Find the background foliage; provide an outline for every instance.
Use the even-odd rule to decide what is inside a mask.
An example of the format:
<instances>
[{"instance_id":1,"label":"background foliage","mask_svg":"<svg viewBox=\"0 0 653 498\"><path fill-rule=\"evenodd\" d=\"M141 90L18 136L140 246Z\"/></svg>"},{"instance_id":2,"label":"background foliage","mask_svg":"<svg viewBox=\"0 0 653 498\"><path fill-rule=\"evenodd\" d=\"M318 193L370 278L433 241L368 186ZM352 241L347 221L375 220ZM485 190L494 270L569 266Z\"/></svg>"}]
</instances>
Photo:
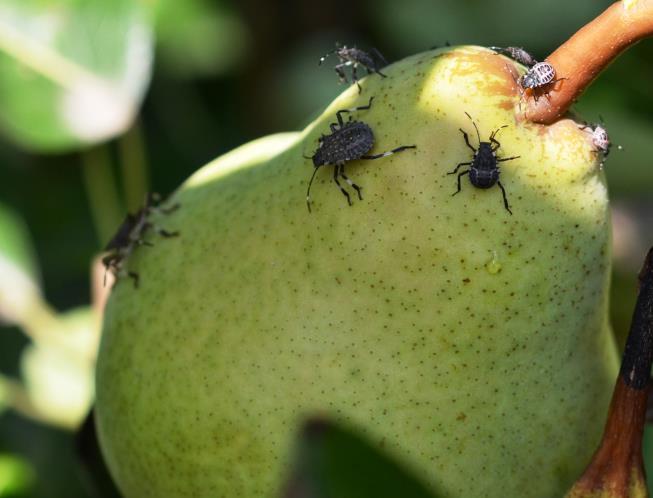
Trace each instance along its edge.
<instances>
[{"instance_id":1,"label":"background foliage","mask_svg":"<svg viewBox=\"0 0 653 498\"><path fill-rule=\"evenodd\" d=\"M595 0L470 1L438 0L303 2L299 0L111 0L4 0L0 6L0 320L0 497L84 497L94 495L74 459L73 434L92 398L91 375L98 328L97 315L88 304L101 302L91 283L91 263L116 228L127 209L136 209L146 189L168 194L194 170L225 151L261 135L300 127L342 90L329 63L319 68L316 60L337 42L378 48L390 61L443 44L519 45L541 59L612 2ZM616 61L579 101L576 110L589 122L605 121L613 142L625 148L613 151L605 167L614 207L615 249L612 312L617 337L623 343L635 297L635 276L647 247L653 244L653 167L649 150L653 133L653 95L650 91L653 65L653 43L646 40ZM653 436L647 433L645 451L653 464Z\"/></svg>"}]
</instances>

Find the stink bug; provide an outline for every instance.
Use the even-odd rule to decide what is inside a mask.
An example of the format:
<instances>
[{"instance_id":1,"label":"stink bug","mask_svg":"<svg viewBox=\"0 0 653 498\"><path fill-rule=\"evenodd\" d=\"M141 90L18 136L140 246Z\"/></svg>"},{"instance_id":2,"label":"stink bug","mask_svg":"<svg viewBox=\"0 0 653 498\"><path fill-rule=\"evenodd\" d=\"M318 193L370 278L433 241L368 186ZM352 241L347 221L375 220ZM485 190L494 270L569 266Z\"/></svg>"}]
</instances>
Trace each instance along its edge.
<instances>
[{"instance_id":1,"label":"stink bug","mask_svg":"<svg viewBox=\"0 0 653 498\"><path fill-rule=\"evenodd\" d=\"M591 134L591 140L596 152L599 152L603 154L603 161L599 164L602 167L611 150L612 144L603 123L591 125L586 123L581 128L582 130L589 129ZM624 148L620 145L616 147L620 150Z\"/></svg>"},{"instance_id":2,"label":"stink bug","mask_svg":"<svg viewBox=\"0 0 653 498\"><path fill-rule=\"evenodd\" d=\"M542 89L546 86L568 78L556 78L556 73L554 68L549 62L538 62L516 80L520 87L522 96L528 90L532 91ZM538 99L538 94L534 93L536 103Z\"/></svg>"},{"instance_id":3,"label":"stink bug","mask_svg":"<svg viewBox=\"0 0 653 498\"><path fill-rule=\"evenodd\" d=\"M176 237L179 232L170 232L153 225L149 218L153 213L158 212L167 214L177 209L180 205L175 205L165 208L159 206L160 197L156 194L148 194L144 206L134 214L128 213L116 233L104 248L108 254L101 259L106 271L111 271L117 279L126 275L132 279L136 288L139 283L139 276L137 272L125 269L124 264L136 247L141 245L152 246L152 243L144 239L144 235L151 228L163 237Z\"/></svg>"},{"instance_id":4,"label":"stink bug","mask_svg":"<svg viewBox=\"0 0 653 498\"><path fill-rule=\"evenodd\" d=\"M362 201L361 188L350 180L345 174L345 163L359 159L372 160L388 156L406 149L414 149L416 145L400 146L388 152L371 155L366 154L372 149L374 142L374 135L370 126L363 122L351 120L351 115L347 122L343 121L342 114L363 110L369 110L372 104L373 98L371 96L368 105L347 109L340 110L336 112L337 123L330 124L331 134L323 135L318 139L318 147L313 156L306 159L312 159L314 170L308 185L306 200L309 212L311 211L310 200L310 190L317 171L322 165L334 165L333 180L347 200L348 204L352 205L350 194L343 188L338 179L341 176L357 193L360 200Z\"/></svg>"},{"instance_id":5,"label":"stink bug","mask_svg":"<svg viewBox=\"0 0 653 498\"><path fill-rule=\"evenodd\" d=\"M491 187L496 183L500 188L502 192L505 209L512 215L504 187L499 180L500 171L497 163L516 159L521 156L515 156L498 159L495 152L500 148L501 144L495 138L498 132L508 125L505 125L492 132L488 142L482 142L480 138L480 134L476 124L469 114L465 113L472 122L476 130L479 146L476 150L469 142L468 134L464 130L459 129L463 135L465 141L468 147L473 151L474 155L472 161L468 162L459 163L453 171L446 173L449 175L456 174L461 166L470 166L470 168L458 174L457 181L457 190L453 195L458 194L461 190L461 176L468 175L473 186L482 189L486 189Z\"/></svg>"},{"instance_id":6,"label":"stink bug","mask_svg":"<svg viewBox=\"0 0 653 498\"><path fill-rule=\"evenodd\" d=\"M502 54L507 56L516 61L530 68L537 64L538 62L533 56L521 47L502 47L492 46L488 48Z\"/></svg>"},{"instance_id":7,"label":"stink bug","mask_svg":"<svg viewBox=\"0 0 653 498\"><path fill-rule=\"evenodd\" d=\"M360 93L362 89L358 81L357 68L361 66L366 69L368 74L376 73L383 77L387 76L381 72L382 68L387 65L387 62L377 49L372 48L372 55L355 47L340 46L337 44L335 49L321 57L318 64L321 65L330 55L334 54L339 58L340 62L334 68L339 77L340 82L348 82L347 76L344 71L345 67L351 67L351 81L356 84Z\"/></svg>"}]
</instances>

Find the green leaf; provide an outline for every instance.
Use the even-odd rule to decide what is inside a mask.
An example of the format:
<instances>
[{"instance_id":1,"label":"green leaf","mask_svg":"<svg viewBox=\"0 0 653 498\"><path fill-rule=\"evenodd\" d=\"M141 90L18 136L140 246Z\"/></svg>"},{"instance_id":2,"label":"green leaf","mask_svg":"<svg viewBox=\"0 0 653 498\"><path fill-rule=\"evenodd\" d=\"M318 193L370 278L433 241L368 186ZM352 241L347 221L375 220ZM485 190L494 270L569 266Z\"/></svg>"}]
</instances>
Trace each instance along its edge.
<instances>
[{"instance_id":1,"label":"green leaf","mask_svg":"<svg viewBox=\"0 0 653 498\"><path fill-rule=\"evenodd\" d=\"M3 0L0 6L0 127L18 144L40 151L59 151L102 141L119 134L129 127L137 111L150 78L152 55L152 34L145 0Z\"/></svg>"},{"instance_id":2,"label":"green leaf","mask_svg":"<svg viewBox=\"0 0 653 498\"><path fill-rule=\"evenodd\" d=\"M156 17L157 42L160 49L162 63L167 71L181 77L192 77L214 75L226 72L243 60L249 44L249 34L244 23L237 14L220 2L208 2L204 0L160 0L157 6Z\"/></svg>"},{"instance_id":3,"label":"green leaf","mask_svg":"<svg viewBox=\"0 0 653 498\"><path fill-rule=\"evenodd\" d=\"M414 498L435 498L424 485L367 441L352 432L324 420L314 419L306 424L300 436L293 471L283 492L283 498L395 498L399 497Z\"/></svg>"},{"instance_id":4,"label":"green leaf","mask_svg":"<svg viewBox=\"0 0 653 498\"><path fill-rule=\"evenodd\" d=\"M34 472L31 466L23 459L12 455L4 454L0 454L0 497L10 496L28 491L34 482Z\"/></svg>"},{"instance_id":5,"label":"green leaf","mask_svg":"<svg viewBox=\"0 0 653 498\"><path fill-rule=\"evenodd\" d=\"M94 394L93 374L99 336L99 324L96 316L89 307L81 307L60 315L57 321L44 324L43 328L34 331L32 335L37 341L23 349L21 360L21 370L28 399L38 414L40 419L51 424L66 428L76 428L87 414L92 402Z\"/></svg>"},{"instance_id":6,"label":"green leaf","mask_svg":"<svg viewBox=\"0 0 653 498\"><path fill-rule=\"evenodd\" d=\"M26 226L20 217L0 203L0 276L0 319L13 323L19 323L23 316L31 310L35 301L40 301L40 293L38 271L35 255Z\"/></svg>"}]
</instances>

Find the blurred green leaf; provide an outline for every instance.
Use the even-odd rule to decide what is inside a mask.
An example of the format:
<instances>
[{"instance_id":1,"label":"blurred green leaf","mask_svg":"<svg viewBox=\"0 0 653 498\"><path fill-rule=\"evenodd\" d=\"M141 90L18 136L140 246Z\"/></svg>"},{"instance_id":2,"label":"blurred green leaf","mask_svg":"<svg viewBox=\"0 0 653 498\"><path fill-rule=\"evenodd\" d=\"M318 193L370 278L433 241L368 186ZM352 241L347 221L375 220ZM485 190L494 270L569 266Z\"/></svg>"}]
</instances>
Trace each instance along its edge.
<instances>
[{"instance_id":1,"label":"blurred green leaf","mask_svg":"<svg viewBox=\"0 0 653 498\"><path fill-rule=\"evenodd\" d=\"M496 0L491 3L475 0L440 0L436 2L429 0L405 0L399 3L392 0L381 0L375 3L371 12L385 40L405 52L422 51L434 46L443 46L447 40L453 45L472 44L526 47L534 56L544 58L549 51L598 14L611 3L595 0L581 0L553 3L549 0L532 0L527 3L508 0Z\"/></svg>"},{"instance_id":2,"label":"blurred green leaf","mask_svg":"<svg viewBox=\"0 0 653 498\"><path fill-rule=\"evenodd\" d=\"M161 54L161 59L167 71L181 77L190 77L214 75L226 72L242 61L246 54L249 42L249 34L245 25L236 13L227 8L222 2L208 2L204 0L160 0L157 5L156 16L157 41Z\"/></svg>"},{"instance_id":3,"label":"blurred green leaf","mask_svg":"<svg viewBox=\"0 0 653 498\"><path fill-rule=\"evenodd\" d=\"M99 336L99 326L96 316L89 307L75 309L60 316L56 322L46 322L43 329L37 329L31 333L36 342L25 348L21 360L21 369L26 391L29 399L40 419L55 425L66 428L76 428L86 415L92 402L94 393L93 374Z\"/></svg>"},{"instance_id":4,"label":"blurred green leaf","mask_svg":"<svg viewBox=\"0 0 653 498\"><path fill-rule=\"evenodd\" d=\"M1 203L0 204L0 256L11 262L17 266L25 273L33 279L37 279L38 269L35 254L26 224L23 221L17 214Z\"/></svg>"},{"instance_id":5,"label":"blurred green leaf","mask_svg":"<svg viewBox=\"0 0 653 498\"><path fill-rule=\"evenodd\" d=\"M651 477L653 474L653 427L650 423L645 426L642 445L643 445L643 452L646 475ZM649 493L653 495L653 480L649 477L647 480L647 484L649 489Z\"/></svg>"},{"instance_id":6,"label":"blurred green leaf","mask_svg":"<svg viewBox=\"0 0 653 498\"><path fill-rule=\"evenodd\" d=\"M0 497L6 497L11 496L28 491L34 481L34 472L31 466L24 460L18 457L12 455L0 454Z\"/></svg>"},{"instance_id":7,"label":"blurred green leaf","mask_svg":"<svg viewBox=\"0 0 653 498\"><path fill-rule=\"evenodd\" d=\"M58 151L105 140L121 133L130 125L137 111L150 78L152 55L152 34L145 0L3 0L0 6L0 125L13 140L25 147L41 151Z\"/></svg>"},{"instance_id":8,"label":"blurred green leaf","mask_svg":"<svg viewBox=\"0 0 653 498\"><path fill-rule=\"evenodd\" d=\"M399 497L422 498L436 498L421 483L382 452L354 433L323 420L316 419L308 422L301 433L296 453L294 469L283 492L283 498L395 498Z\"/></svg>"},{"instance_id":9,"label":"blurred green leaf","mask_svg":"<svg viewBox=\"0 0 653 498\"><path fill-rule=\"evenodd\" d=\"M40 291L38 281L38 270L35 255L27 229L21 218L6 207L0 203L0 276L0 319L12 323L17 323L21 321L23 316L32 308L34 302L40 300Z\"/></svg>"}]
</instances>

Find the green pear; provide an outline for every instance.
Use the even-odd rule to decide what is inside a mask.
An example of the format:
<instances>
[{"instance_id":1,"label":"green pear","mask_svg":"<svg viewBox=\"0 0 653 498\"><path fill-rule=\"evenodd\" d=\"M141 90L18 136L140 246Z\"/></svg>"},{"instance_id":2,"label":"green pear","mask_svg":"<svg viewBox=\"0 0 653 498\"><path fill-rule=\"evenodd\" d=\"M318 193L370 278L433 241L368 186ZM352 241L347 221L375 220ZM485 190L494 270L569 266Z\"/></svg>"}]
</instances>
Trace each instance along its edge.
<instances>
[{"instance_id":1,"label":"green pear","mask_svg":"<svg viewBox=\"0 0 653 498\"><path fill-rule=\"evenodd\" d=\"M599 441L618 363L607 317L610 253L609 209L605 181L589 134L568 118L546 127L522 120L512 62L481 47L454 47L411 56L362 81L362 94L353 84L302 132L269 136L241 147L199 170L172 196L180 209L154 218L156 224L181 234L172 240L149 236L155 247L139 247L128 260L129 269L139 273L141 285L136 289L128 279L118 282L108 303L97 369L97 428L108 466L126 498L197 497L254 498L277 496L287 474L294 437L305 418L318 415L352 428L412 472L441 497L561 497L585 467ZM314 167L310 159L322 134L329 134L337 111L367 104L374 97L371 108L350 113L375 131L374 155L405 144L417 147L381 159L348 161L345 172L362 190L362 201L342 179L353 200L351 207L333 181L333 165L319 168L311 191L312 213L306 209L306 189ZM459 195L453 168L474 158L459 129L466 131L472 146L478 148L477 133L466 112L474 119L483 142L498 128L498 158L521 157L498 163L512 215L505 209L500 188L476 189L464 175Z\"/></svg>"}]
</instances>

